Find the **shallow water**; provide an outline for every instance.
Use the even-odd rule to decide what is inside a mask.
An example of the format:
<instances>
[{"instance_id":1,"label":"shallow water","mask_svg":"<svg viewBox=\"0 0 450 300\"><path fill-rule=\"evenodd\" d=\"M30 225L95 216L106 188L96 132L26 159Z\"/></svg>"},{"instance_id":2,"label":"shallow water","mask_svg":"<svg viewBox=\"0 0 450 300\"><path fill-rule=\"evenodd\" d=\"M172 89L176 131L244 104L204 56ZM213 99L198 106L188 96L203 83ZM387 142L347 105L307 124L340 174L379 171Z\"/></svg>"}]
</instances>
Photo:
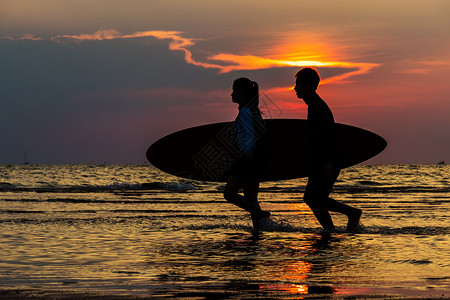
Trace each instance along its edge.
<instances>
[{"instance_id":1,"label":"shallow water","mask_svg":"<svg viewBox=\"0 0 450 300\"><path fill-rule=\"evenodd\" d=\"M334 198L364 210L362 221L367 228L362 234L345 233L346 218L332 214L339 231L330 235L322 235L317 221L302 200L306 179L262 183L260 201L263 208L272 212L276 224L268 231L252 236L249 216L222 199L223 185L200 182L187 182L165 174L147 165L136 166L120 165L95 166L79 165L5 165L0 167L0 222L1 226L0 271L0 289L31 288L58 290L90 291L141 296L186 297L260 298L267 297L296 298L368 295L382 297L389 295L408 297L448 297L450 286L449 225L450 193L450 167L430 165L378 165L358 166L342 171L333 194Z\"/></svg>"}]
</instances>

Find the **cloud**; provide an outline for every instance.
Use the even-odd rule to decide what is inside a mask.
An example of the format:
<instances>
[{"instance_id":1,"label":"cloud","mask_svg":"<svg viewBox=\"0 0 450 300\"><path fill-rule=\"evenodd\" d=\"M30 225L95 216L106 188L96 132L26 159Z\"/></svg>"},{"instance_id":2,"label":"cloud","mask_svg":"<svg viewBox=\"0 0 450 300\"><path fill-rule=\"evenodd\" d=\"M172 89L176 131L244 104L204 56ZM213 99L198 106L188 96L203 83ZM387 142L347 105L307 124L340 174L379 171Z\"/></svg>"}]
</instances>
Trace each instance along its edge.
<instances>
[{"instance_id":1,"label":"cloud","mask_svg":"<svg viewBox=\"0 0 450 300\"><path fill-rule=\"evenodd\" d=\"M6 39L14 41L27 40L31 40L35 41L42 40L44 39L37 37L33 34L26 34L19 38L15 38L8 36L4 37L0 37L0 39Z\"/></svg>"},{"instance_id":2,"label":"cloud","mask_svg":"<svg viewBox=\"0 0 450 300\"><path fill-rule=\"evenodd\" d=\"M438 60L408 60L404 62L407 65L402 69L392 71L395 73L403 74L424 75L429 75L434 72L435 72L440 68L447 69L450 65L450 60L442 60L436 59Z\"/></svg>"},{"instance_id":3,"label":"cloud","mask_svg":"<svg viewBox=\"0 0 450 300\"><path fill-rule=\"evenodd\" d=\"M434 61L420 61L417 63L430 66L437 66L446 67L450 66L450 60L436 60Z\"/></svg>"},{"instance_id":4,"label":"cloud","mask_svg":"<svg viewBox=\"0 0 450 300\"><path fill-rule=\"evenodd\" d=\"M426 75L427 75L431 73L431 69L421 68L416 68L414 69L407 69L403 70L395 71L395 73L406 74Z\"/></svg>"},{"instance_id":5,"label":"cloud","mask_svg":"<svg viewBox=\"0 0 450 300\"><path fill-rule=\"evenodd\" d=\"M187 63L206 68L212 68L221 69L220 65L213 64L197 61L192 58L192 53L187 48L196 44L193 39L183 38L181 35L182 33L178 31L144 31L136 32L132 34L124 35L115 30L100 30L92 34L68 35L59 35L51 38L51 40L58 42L66 42L71 40L80 43L87 40L90 41L96 41L118 39L126 39L147 37L151 37L159 39L166 39L170 40L169 45L169 50L182 51L185 55L185 59Z\"/></svg>"},{"instance_id":6,"label":"cloud","mask_svg":"<svg viewBox=\"0 0 450 300\"><path fill-rule=\"evenodd\" d=\"M52 41L59 43L66 43L70 42L81 43L84 41L96 41L120 39L127 39L149 37L156 38L162 40L169 40L169 49L175 51L180 51L184 53L184 58L187 63L193 65L208 69L216 69L222 74L234 71L267 69L285 67L303 67L307 66L316 67L337 67L345 70L343 74L336 75L326 79L321 83L340 82L354 76L368 73L380 65L373 63L368 63L329 61L318 61L310 60L306 57L295 60L287 60L263 57L252 55L241 55L225 53L221 53L209 56L205 61L195 60L189 48L196 44L196 39L188 38L183 37L181 31L141 31L130 34L122 34L115 30L100 30L91 34L67 35L58 35L51 38ZM8 37L9 39L16 40L26 39L41 40L33 35L28 35L18 39Z\"/></svg>"}]
</instances>

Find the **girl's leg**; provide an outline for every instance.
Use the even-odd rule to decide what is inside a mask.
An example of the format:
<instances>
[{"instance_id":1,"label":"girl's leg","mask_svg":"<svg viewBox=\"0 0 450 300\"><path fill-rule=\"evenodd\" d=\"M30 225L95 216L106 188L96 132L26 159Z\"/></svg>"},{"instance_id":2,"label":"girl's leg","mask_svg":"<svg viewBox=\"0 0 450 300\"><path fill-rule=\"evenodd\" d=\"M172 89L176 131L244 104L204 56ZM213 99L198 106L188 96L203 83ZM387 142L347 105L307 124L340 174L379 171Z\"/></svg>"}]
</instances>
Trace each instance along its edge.
<instances>
[{"instance_id":1,"label":"girl's leg","mask_svg":"<svg viewBox=\"0 0 450 300\"><path fill-rule=\"evenodd\" d=\"M251 213L257 211L261 210L258 203L256 201L256 206L253 201L250 201L246 198L250 197L250 198L254 197L254 188L249 190L244 186L245 180L239 177L231 176L228 181L225 188L224 193L224 198L229 202ZM241 188L244 188L244 196L238 193ZM258 188L256 191L256 198L257 196L257 192ZM250 191L250 196L249 194Z\"/></svg>"},{"instance_id":2,"label":"girl's leg","mask_svg":"<svg viewBox=\"0 0 450 300\"><path fill-rule=\"evenodd\" d=\"M260 227L260 220L265 219L270 217L270 213L262 210L259 204L258 199L259 185L259 181L253 180L247 180L244 184L244 195L247 201L251 204L253 211L250 212L254 229L258 230Z\"/></svg>"},{"instance_id":3,"label":"girl's leg","mask_svg":"<svg viewBox=\"0 0 450 300\"><path fill-rule=\"evenodd\" d=\"M260 206L258 202L259 182L258 181L250 180L245 180L243 184L243 190L244 196L249 203L254 207L256 211L260 211L261 210Z\"/></svg>"}]
</instances>

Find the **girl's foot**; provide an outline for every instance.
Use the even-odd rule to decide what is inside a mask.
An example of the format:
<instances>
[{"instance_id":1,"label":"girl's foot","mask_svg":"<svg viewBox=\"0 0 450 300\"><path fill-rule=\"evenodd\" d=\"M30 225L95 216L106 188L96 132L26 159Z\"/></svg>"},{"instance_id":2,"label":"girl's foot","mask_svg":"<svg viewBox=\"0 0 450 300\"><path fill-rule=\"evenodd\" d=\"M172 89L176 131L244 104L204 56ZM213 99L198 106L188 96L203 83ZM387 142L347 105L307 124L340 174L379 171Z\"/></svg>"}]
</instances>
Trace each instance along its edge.
<instances>
[{"instance_id":1,"label":"girl's foot","mask_svg":"<svg viewBox=\"0 0 450 300\"><path fill-rule=\"evenodd\" d=\"M254 230L260 230L264 228L261 228L265 220L269 219L271 215L270 212L264 211L262 210L256 213L252 213L251 216Z\"/></svg>"}]
</instances>

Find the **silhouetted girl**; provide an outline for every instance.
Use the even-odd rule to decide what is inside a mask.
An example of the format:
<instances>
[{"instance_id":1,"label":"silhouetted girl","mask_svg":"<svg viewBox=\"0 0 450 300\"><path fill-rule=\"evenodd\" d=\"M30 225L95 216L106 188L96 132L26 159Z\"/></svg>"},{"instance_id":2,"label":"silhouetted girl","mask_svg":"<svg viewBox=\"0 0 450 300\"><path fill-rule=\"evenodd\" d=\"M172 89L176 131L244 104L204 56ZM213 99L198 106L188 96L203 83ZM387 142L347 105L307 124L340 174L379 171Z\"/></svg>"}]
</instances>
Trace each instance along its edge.
<instances>
[{"instance_id":1,"label":"silhouetted girl","mask_svg":"<svg viewBox=\"0 0 450 300\"><path fill-rule=\"evenodd\" d=\"M264 153L263 141L266 130L259 108L259 89L257 83L246 78L240 78L235 80L233 84L232 101L239 104L239 112L235 122L237 141L237 145L240 155L236 162L232 165L229 178L225 188L224 195L225 199L250 213L254 229L256 230L260 229L262 221L270 216L270 213L262 210L257 200L259 187L260 176L264 168L264 163L263 159ZM243 189L243 195L238 194L238 190Z\"/></svg>"}]
</instances>

